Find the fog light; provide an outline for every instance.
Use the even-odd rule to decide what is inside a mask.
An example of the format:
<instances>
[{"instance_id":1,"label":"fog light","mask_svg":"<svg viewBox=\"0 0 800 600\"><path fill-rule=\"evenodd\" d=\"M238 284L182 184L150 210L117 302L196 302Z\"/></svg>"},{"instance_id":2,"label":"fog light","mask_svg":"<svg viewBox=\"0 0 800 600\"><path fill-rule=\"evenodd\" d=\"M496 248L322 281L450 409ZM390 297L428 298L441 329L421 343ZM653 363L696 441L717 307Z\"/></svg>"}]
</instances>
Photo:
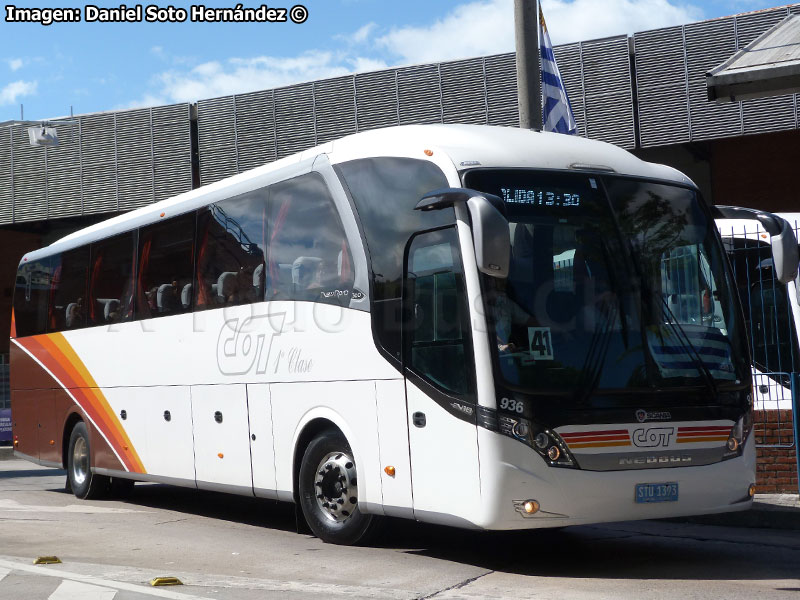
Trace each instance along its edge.
<instances>
[{"instance_id":1,"label":"fog light","mask_svg":"<svg viewBox=\"0 0 800 600\"><path fill-rule=\"evenodd\" d=\"M526 500L523 505L523 510L528 514L533 514L539 511L540 506L538 502L534 500Z\"/></svg>"},{"instance_id":2,"label":"fog light","mask_svg":"<svg viewBox=\"0 0 800 600\"><path fill-rule=\"evenodd\" d=\"M727 441L727 447L729 451L733 452L737 450L739 446L739 443L736 438L732 437L730 437Z\"/></svg>"},{"instance_id":3,"label":"fog light","mask_svg":"<svg viewBox=\"0 0 800 600\"><path fill-rule=\"evenodd\" d=\"M555 461L560 457L560 451L556 446L552 446L548 449L547 454L550 460Z\"/></svg>"},{"instance_id":4,"label":"fog light","mask_svg":"<svg viewBox=\"0 0 800 600\"><path fill-rule=\"evenodd\" d=\"M535 438L535 443L538 448L543 449L548 445L549 441L548 436L544 433L539 433Z\"/></svg>"},{"instance_id":5,"label":"fog light","mask_svg":"<svg viewBox=\"0 0 800 600\"><path fill-rule=\"evenodd\" d=\"M755 484L751 484L748 489L748 494L750 498L753 498L755 496L756 490L756 486Z\"/></svg>"}]
</instances>

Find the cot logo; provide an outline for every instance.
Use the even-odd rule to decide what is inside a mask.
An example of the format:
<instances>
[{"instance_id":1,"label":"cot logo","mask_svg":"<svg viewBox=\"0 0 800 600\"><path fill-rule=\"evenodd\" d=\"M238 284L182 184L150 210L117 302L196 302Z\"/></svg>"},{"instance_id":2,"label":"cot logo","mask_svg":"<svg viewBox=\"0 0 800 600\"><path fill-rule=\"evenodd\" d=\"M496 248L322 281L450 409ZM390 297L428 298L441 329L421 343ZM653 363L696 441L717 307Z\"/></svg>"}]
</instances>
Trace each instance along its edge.
<instances>
[{"instance_id":1,"label":"cot logo","mask_svg":"<svg viewBox=\"0 0 800 600\"><path fill-rule=\"evenodd\" d=\"M256 374L264 374L267 368L273 337L279 335L283 327L285 317L285 313L274 314L254 315L244 318L231 318L225 322L219 334L216 353L218 366L220 373L230 376L248 373L255 369Z\"/></svg>"},{"instance_id":2,"label":"cot logo","mask_svg":"<svg viewBox=\"0 0 800 600\"><path fill-rule=\"evenodd\" d=\"M632 435L633 442L637 447L648 448L663 446L665 447L669 446L671 438L674 434L674 427L659 427L657 428L651 428L647 429L643 428L635 430Z\"/></svg>"}]
</instances>

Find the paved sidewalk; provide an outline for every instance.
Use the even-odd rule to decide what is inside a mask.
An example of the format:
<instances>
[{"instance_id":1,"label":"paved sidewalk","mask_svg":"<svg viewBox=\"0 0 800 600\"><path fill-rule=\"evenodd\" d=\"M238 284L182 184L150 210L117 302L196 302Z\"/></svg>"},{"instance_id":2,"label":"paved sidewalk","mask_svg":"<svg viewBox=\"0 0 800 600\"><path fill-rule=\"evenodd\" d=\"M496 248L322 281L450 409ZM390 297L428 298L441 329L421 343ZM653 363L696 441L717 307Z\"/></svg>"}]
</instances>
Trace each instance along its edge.
<instances>
[{"instance_id":1,"label":"paved sidewalk","mask_svg":"<svg viewBox=\"0 0 800 600\"><path fill-rule=\"evenodd\" d=\"M786 530L800 530L800 497L796 494L756 494L752 509L748 511L691 517L675 519L677 521L720 526L777 529Z\"/></svg>"}]
</instances>

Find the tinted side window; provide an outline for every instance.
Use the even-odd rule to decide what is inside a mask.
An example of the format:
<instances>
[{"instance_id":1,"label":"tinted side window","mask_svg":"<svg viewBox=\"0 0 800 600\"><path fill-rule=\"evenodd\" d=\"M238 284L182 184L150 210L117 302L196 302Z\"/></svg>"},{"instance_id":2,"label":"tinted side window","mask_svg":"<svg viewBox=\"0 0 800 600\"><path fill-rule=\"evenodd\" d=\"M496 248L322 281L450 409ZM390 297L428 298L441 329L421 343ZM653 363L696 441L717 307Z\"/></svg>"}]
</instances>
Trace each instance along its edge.
<instances>
[{"instance_id":1,"label":"tinted side window","mask_svg":"<svg viewBox=\"0 0 800 600\"><path fill-rule=\"evenodd\" d=\"M418 235L414 239L409 250L408 263L408 288L410 293L408 302L409 334L408 363L411 370L445 391L460 395L467 395L473 390L471 360L471 350L463 271L456 232L451 228Z\"/></svg>"},{"instance_id":2,"label":"tinted side window","mask_svg":"<svg viewBox=\"0 0 800 600\"><path fill-rule=\"evenodd\" d=\"M91 244L91 267L89 288L88 317L89 325L109 324L132 320L134 312L134 267L136 255L136 232L130 232Z\"/></svg>"},{"instance_id":3,"label":"tinted side window","mask_svg":"<svg viewBox=\"0 0 800 600\"><path fill-rule=\"evenodd\" d=\"M319 175L312 173L274 185L270 188L269 215L267 299L284 300L302 300L345 305L349 303L354 278L351 254L340 219L332 199L323 180Z\"/></svg>"},{"instance_id":4,"label":"tinted side window","mask_svg":"<svg viewBox=\"0 0 800 600\"><path fill-rule=\"evenodd\" d=\"M52 332L80 328L86 326L87 288L89 257L89 246L79 248L51 257L51 265L53 269L53 276L51 282L49 306L48 331Z\"/></svg>"},{"instance_id":5,"label":"tinted side window","mask_svg":"<svg viewBox=\"0 0 800 600\"><path fill-rule=\"evenodd\" d=\"M431 162L414 159L382 157L350 161L336 166L336 170L351 193L366 237L372 274L372 302L373 326L378 342L396 359L400 359L400 332L401 328L400 303L403 268L403 255L406 244L413 233L453 223L456 216L452 208L435 211L415 211L414 207L425 193L448 186L447 181L441 170Z\"/></svg>"},{"instance_id":6,"label":"tinted side window","mask_svg":"<svg viewBox=\"0 0 800 600\"><path fill-rule=\"evenodd\" d=\"M142 319L186 312L191 309L191 296L195 218L195 214L191 213L142 228L139 233L139 255L137 287L136 317ZM187 290L189 302L183 301Z\"/></svg>"},{"instance_id":7,"label":"tinted side window","mask_svg":"<svg viewBox=\"0 0 800 600\"><path fill-rule=\"evenodd\" d=\"M198 242L195 302L195 308L199 310L227 305L256 302L264 299L265 279L266 217L268 192L266 188L214 204L198 211Z\"/></svg>"},{"instance_id":8,"label":"tinted side window","mask_svg":"<svg viewBox=\"0 0 800 600\"><path fill-rule=\"evenodd\" d=\"M49 258L40 260L22 263L18 269L14 299L14 312L16 331L18 337L41 334L46 332L48 311L47 312L48 301L52 272Z\"/></svg>"}]
</instances>

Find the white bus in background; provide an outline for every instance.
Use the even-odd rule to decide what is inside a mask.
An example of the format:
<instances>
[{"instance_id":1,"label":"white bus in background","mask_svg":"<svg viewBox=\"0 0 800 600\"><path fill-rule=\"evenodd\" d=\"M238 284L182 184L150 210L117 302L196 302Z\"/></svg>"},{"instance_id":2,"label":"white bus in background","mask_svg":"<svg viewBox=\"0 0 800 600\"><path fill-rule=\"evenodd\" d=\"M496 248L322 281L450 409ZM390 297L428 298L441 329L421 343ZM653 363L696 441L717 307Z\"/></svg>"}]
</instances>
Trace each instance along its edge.
<instances>
[{"instance_id":1,"label":"white bus in background","mask_svg":"<svg viewBox=\"0 0 800 600\"><path fill-rule=\"evenodd\" d=\"M797 340L800 329L800 289L797 278L784 284L776 278L772 257L771 236L758 220L728 218L715 220L732 265L743 308L750 341L750 350L753 361L754 393L754 404L756 409L792 409L792 391L789 376L790 372L800 372L800 345ZM778 217L785 219L796 234L800 225L800 213L777 213Z\"/></svg>"},{"instance_id":2,"label":"white bus in background","mask_svg":"<svg viewBox=\"0 0 800 600\"><path fill-rule=\"evenodd\" d=\"M12 325L12 402L16 454L44 465L66 468L72 490L81 499L129 489L133 481L158 482L295 502L315 534L334 543L363 543L385 515L478 529L520 529L741 510L750 507L755 478L750 359L736 290L712 216L690 179L670 168L644 162L614 146L570 136L484 126L407 126L356 134L85 229L23 257L19 267ZM712 319L683 312L683 297L714 297ZM704 266L689 278L676 265L693 261ZM783 252L777 261L780 272L796 270Z\"/></svg>"}]
</instances>

